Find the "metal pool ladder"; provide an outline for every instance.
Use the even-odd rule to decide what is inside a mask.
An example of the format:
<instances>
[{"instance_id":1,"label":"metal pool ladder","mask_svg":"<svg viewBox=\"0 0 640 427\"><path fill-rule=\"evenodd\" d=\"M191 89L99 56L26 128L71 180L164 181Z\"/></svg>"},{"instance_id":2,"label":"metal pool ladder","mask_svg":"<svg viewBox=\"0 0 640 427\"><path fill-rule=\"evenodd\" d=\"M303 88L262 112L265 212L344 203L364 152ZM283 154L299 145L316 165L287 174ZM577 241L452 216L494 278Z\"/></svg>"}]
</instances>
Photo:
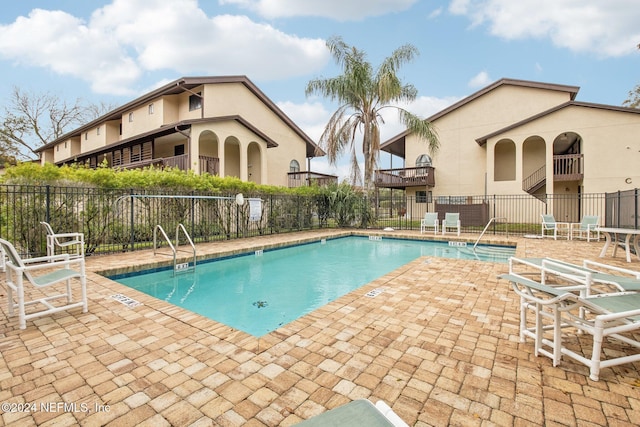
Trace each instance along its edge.
<instances>
[{"instance_id":1,"label":"metal pool ladder","mask_svg":"<svg viewBox=\"0 0 640 427\"><path fill-rule=\"evenodd\" d=\"M475 253L476 247L483 236L493 221L498 220L507 220L507 218L503 217L492 217L488 222L484 228L482 232L476 241L473 246L473 250ZM508 236L508 229L507 231L507 238Z\"/></svg>"},{"instance_id":2,"label":"metal pool ladder","mask_svg":"<svg viewBox=\"0 0 640 427\"><path fill-rule=\"evenodd\" d=\"M155 257L157 250L157 235L159 230L164 239L168 244L171 250L173 258L173 267L174 273L181 271L186 271L192 268L195 270L196 264L196 249L194 244L182 223L179 223L176 228L176 244L174 246L161 225L157 225L154 229L154 243L153 245ZM191 267L188 262L184 263L177 263L177 253L179 249L179 237L181 230L192 248L193 254L193 266ZM186 249L181 251L189 253Z\"/></svg>"}]
</instances>

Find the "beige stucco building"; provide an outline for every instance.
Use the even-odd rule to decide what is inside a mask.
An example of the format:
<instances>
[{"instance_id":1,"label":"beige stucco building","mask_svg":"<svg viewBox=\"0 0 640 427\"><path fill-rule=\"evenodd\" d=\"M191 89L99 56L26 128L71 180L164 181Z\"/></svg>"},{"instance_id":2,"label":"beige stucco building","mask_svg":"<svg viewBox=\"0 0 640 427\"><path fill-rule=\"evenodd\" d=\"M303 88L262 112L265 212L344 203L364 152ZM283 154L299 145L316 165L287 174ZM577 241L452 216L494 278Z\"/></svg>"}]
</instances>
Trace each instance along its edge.
<instances>
[{"instance_id":1,"label":"beige stucco building","mask_svg":"<svg viewBox=\"0 0 640 427\"><path fill-rule=\"evenodd\" d=\"M457 196L529 194L540 199L557 194L563 195L611 192L636 188L640 183L640 110L608 105L604 105L575 101L579 87L509 79L502 79L428 118L436 128L440 139L440 150L431 158L427 156L426 144L409 132L402 133L383 143L381 149L392 154L392 163L399 157L403 166L377 171L375 180L378 188L400 188L406 190L408 196L416 196L418 200L435 199L439 196ZM569 219L576 221L577 214Z\"/></svg>"},{"instance_id":2,"label":"beige stucco building","mask_svg":"<svg viewBox=\"0 0 640 427\"><path fill-rule=\"evenodd\" d=\"M88 163L92 168L106 161L110 167L132 168L150 165L171 166L201 174L206 173L223 177L236 177L242 180L262 184L292 187L317 182L337 181L336 177L311 172L308 168L310 158L326 154L255 85L246 76L222 76L218 77L187 77L176 80L136 99L66 134L39 149L41 162L51 162L59 165L77 162Z\"/></svg>"}]
</instances>

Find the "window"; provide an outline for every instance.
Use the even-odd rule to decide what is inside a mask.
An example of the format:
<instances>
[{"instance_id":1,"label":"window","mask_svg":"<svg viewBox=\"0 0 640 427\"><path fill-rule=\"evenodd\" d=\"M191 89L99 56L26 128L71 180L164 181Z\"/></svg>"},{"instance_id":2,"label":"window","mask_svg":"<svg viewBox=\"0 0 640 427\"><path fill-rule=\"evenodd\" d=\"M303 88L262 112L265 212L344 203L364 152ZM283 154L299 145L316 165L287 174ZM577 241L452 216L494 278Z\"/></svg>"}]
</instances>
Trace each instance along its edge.
<instances>
[{"instance_id":1,"label":"window","mask_svg":"<svg viewBox=\"0 0 640 427\"><path fill-rule=\"evenodd\" d=\"M154 105L152 102L150 105L149 103L148 110L148 114L150 115L154 114Z\"/></svg>"},{"instance_id":2,"label":"window","mask_svg":"<svg viewBox=\"0 0 640 427\"><path fill-rule=\"evenodd\" d=\"M467 204L467 197L465 196L437 196L437 203L440 204L456 204L458 205L463 204Z\"/></svg>"},{"instance_id":3,"label":"window","mask_svg":"<svg viewBox=\"0 0 640 427\"><path fill-rule=\"evenodd\" d=\"M67 147L67 143L69 142L65 141L64 143L64 147L66 150Z\"/></svg>"},{"instance_id":4,"label":"window","mask_svg":"<svg viewBox=\"0 0 640 427\"><path fill-rule=\"evenodd\" d=\"M290 172L300 172L300 166L298 161L294 159L290 163Z\"/></svg>"},{"instance_id":5,"label":"window","mask_svg":"<svg viewBox=\"0 0 640 427\"><path fill-rule=\"evenodd\" d=\"M133 122L133 112L130 112L128 115L128 120L129 122Z\"/></svg>"},{"instance_id":6,"label":"window","mask_svg":"<svg viewBox=\"0 0 640 427\"><path fill-rule=\"evenodd\" d=\"M96 129L96 134L99 135L100 135L100 127L99 125Z\"/></svg>"},{"instance_id":7,"label":"window","mask_svg":"<svg viewBox=\"0 0 640 427\"><path fill-rule=\"evenodd\" d=\"M416 162L416 167L428 167L432 166L432 160L430 156L426 154L422 154L417 157Z\"/></svg>"},{"instance_id":8,"label":"window","mask_svg":"<svg viewBox=\"0 0 640 427\"><path fill-rule=\"evenodd\" d=\"M84 137L85 140L88 140L88 132L85 132Z\"/></svg>"},{"instance_id":9,"label":"window","mask_svg":"<svg viewBox=\"0 0 640 427\"><path fill-rule=\"evenodd\" d=\"M186 154L185 153L185 145L183 144L175 146L174 147L174 156L178 156Z\"/></svg>"},{"instance_id":10,"label":"window","mask_svg":"<svg viewBox=\"0 0 640 427\"><path fill-rule=\"evenodd\" d=\"M197 92L199 93L191 95L189 97L189 110L191 111L202 108L202 99L201 92Z\"/></svg>"},{"instance_id":11,"label":"window","mask_svg":"<svg viewBox=\"0 0 640 427\"><path fill-rule=\"evenodd\" d=\"M415 199L416 203L431 203L432 201L432 193L433 192L429 191L428 192L423 190L424 191L416 191L416 194Z\"/></svg>"}]
</instances>

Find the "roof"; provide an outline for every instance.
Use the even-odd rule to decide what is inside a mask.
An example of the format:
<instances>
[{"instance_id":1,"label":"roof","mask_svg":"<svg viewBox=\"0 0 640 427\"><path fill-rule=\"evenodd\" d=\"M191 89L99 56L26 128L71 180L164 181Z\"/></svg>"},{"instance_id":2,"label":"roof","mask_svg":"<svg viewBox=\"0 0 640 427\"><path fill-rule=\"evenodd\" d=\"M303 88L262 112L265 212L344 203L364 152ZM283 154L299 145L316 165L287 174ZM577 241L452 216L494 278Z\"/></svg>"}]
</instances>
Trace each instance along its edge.
<instances>
[{"instance_id":1,"label":"roof","mask_svg":"<svg viewBox=\"0 0 640 427\"><path fill-rule=\"evenodd\" d=\"M193 77L182 77L139 97L103 115L88 123L65 134L53 141L37 149L36 152L40 152L75 136L79 136L83 133L105 122L113 120L121 120L123 114L133 109L140 107L161 96L179 94L205 84L218 84L241 83L259 99L291 129L307 143L306 157L313 157L325 155L324 151L303 131L247 77L242 75L236 76L215 76ZM247 125L250 121L242 119L243 124ZM179 124L175 123L165 126L173 127ZM261 132L257 132L261 137L265 135ZM214 120L216 117L211 117L207 120ZM256 131L255 127L251 126L252 130ZM118 145L123 142L118 140ZM264 139L270 141L269 137Z\"/></svg>"},{"instance_id":2,"label":"roof","mask_svg":"<svg viewBox=\"0 0 640 427\"><path fill-rule=\"evenodd\" d=\"M503 78L480 90L425 119L427 121L432 122L452 112L499 87L504 86L516 86L541 89L564 92L571 94L569 99L574 100L580 88L576 86L563 85L531 81L505 78ZM382 144L380 149L389 153L403 157L405 153L404 145L406 136L410 135L412 131L406 130L405 131L391 138Z\"/></svg>"},{"instance_id":3,"label":"roof","mask_svg":"<svg viewBox=\"0 0 640 427\"><path fill-rule=\"evenodd\" d=\"M481 146L485 145L489 139L508 131L514 129L543 117L550 115L558 111L571 107L578 107L598 109L619 112L636 114L640 114L640 109L616 106L602 104L572 101L566 102L525 119L495 131L489 134L476 139L476 142Z\"/></svg>"}]
</instances>

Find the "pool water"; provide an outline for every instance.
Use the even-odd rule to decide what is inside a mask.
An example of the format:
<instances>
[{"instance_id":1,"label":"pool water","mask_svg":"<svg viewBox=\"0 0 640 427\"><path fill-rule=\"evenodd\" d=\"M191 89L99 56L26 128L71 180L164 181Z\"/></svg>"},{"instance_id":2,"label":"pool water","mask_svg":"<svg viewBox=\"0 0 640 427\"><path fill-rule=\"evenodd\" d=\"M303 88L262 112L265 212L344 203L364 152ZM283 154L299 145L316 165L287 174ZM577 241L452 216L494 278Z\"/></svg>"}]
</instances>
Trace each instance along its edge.
<instances>
[{"instance_id":1,"label":"pool water","mask_svg":"<svg viewBox=\"0 0 640 427\"><path fill-rule=\"evenodd\" d=\"M272 250L199 263L194 271L174 274L172 269L110 277L115 281L258 337L268 333L364 285L421 256L426 255L451 258L504 262L515 252L514 248L485 246L476 253L465 247L451 246L446 242L440 242L397 239L370 240L366 237L350 236Z\"/></svg>"}]
</instances>

